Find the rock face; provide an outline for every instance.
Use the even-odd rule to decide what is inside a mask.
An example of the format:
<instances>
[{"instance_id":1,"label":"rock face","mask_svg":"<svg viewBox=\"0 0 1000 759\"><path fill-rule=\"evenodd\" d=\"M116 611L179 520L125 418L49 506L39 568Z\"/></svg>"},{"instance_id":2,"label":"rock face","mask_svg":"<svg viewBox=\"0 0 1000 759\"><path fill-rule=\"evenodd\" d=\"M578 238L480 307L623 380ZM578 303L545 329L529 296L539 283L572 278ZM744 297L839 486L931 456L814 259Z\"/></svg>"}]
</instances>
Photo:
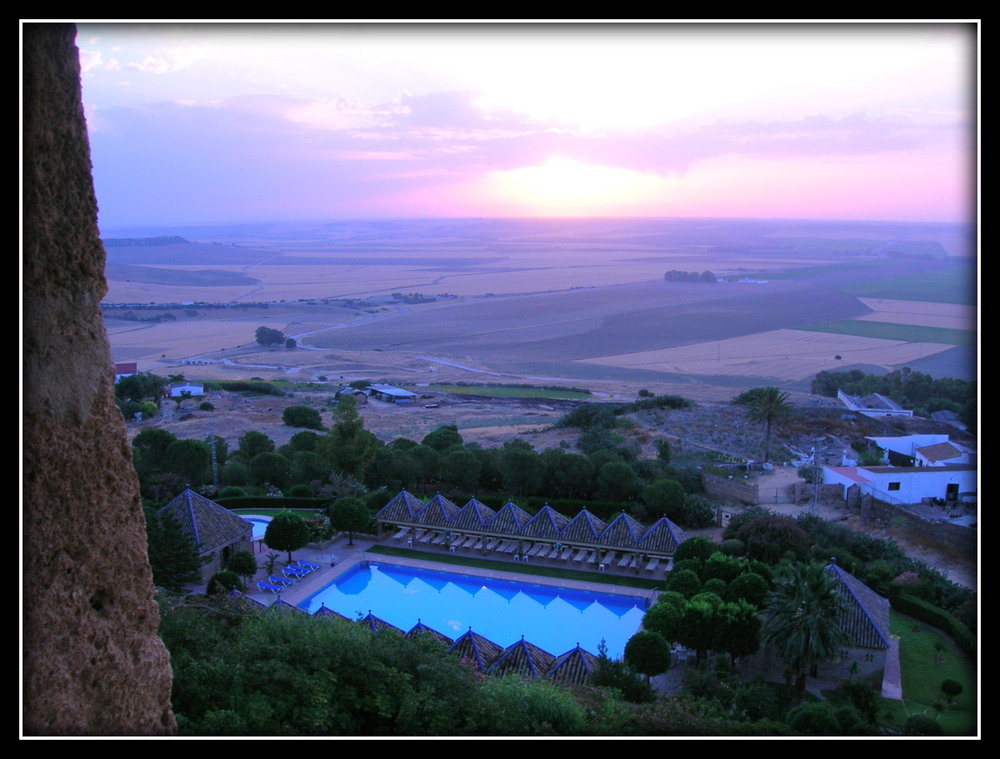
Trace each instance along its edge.
<instances>
[{"instance_id":1,"label":"rock face","mask_svg":"<svg viewBox=\"0 0 1000 759\"><path fill-rule=\"evenodd\" d=\"M57 24L26 24L23 28L23 372L23 562L24 734L29 735L166 735L177 730L170 706L171 671L167 652L157 635L158 611L155 605L138 487L124 425L113 399L113 366L98 304L105 293L104 252L99 238L74 26Z\"/></svg>"}]
</instances>

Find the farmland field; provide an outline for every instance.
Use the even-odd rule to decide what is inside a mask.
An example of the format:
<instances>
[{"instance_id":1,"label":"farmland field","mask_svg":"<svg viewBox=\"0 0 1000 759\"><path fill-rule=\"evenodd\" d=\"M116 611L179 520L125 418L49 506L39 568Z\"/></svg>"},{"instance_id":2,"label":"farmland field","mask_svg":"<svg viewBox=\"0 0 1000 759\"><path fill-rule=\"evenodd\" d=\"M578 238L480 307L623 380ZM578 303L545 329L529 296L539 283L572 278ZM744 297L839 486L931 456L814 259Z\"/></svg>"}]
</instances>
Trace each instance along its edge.
<instances>
[{"instance_id":1,"label":"farmland field","mask_svg":"<svg viewBox=\"0 0 1000 759\"><path fill-rule=\"evenodd\" d=\"M730 396L734 387L772 383L799 386L818 370L859 367L884 369L935 359L934 374L968 377L970 356L948 346L974 347L975 306L969 304L976 271L962 231L937 225L897 227L888 224L703 220L550 220L348 222L171 231L200 242L108 244L109 303L131 305L106 312L114 358L139 362L141 369L167 373L186 365L188 377L250 376L422 383L468 381L575 385L606 392L634 391L636 382L660 393L692 386ZM253 341L258 326L276 328L299 343L296 350L264 349ZM685 283L663 280L668 270L713 274L731 281ZM142 321L158 314L154 304L168 304L170 321Z\"/></svg>"}]
</instances>

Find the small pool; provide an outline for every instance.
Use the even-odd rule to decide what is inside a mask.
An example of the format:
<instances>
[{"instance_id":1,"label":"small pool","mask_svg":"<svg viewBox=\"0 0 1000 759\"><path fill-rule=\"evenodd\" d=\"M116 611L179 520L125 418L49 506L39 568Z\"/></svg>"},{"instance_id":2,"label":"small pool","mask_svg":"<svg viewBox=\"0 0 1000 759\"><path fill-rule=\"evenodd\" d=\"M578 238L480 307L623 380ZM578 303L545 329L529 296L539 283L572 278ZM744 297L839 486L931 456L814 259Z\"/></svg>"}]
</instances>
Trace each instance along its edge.
<instances>
[{"instance_id":1,"label":"small pool","mask_svg":"<svg viewBox=\"0 0 1000 759\"><path fill-rule=\"evenodd\" d=\"M647 605L646 599L622 595L600 593L375 563L361 563L298 605L312 614L323 605L350 618L372 614L406 631L419 622L455 639L470 629L504 648L523 638L557 656L579 645L596 655L601 639L606 640L609 656L620 657L629 638L638 630Z\"/></svg>"},{"instance_id":2,"label":"small pool","mask_svg":"<svg viewBox=\"0 0 1000 759\"><path fill-rule=\"evenodd\" d=\"M268 525L271 520L271 517L255 516L251 516L242 518L250 522L253 526L253 541L262 540L265 534Z\"/></svg>"}]
</instances>

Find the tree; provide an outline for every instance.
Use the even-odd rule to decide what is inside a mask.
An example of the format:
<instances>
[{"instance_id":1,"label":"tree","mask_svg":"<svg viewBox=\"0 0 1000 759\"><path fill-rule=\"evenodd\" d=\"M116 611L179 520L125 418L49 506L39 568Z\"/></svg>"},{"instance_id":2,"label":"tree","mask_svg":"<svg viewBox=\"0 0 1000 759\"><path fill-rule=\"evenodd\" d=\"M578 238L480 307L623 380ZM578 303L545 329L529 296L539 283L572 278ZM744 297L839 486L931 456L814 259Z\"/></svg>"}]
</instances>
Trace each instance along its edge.
<instances>
[{"instance_id":1,"label":"tree","mask_svg":"<svg viewBox=\"0 0 1000 759\"><path fill-rule=\"evenodd\" d=\"M191 391L185 390L176 395L171 397L171 400L175 402L178 410L184 402L193 398Z\"/></svg>"},{"instance_id":2,"label":"tree","mask_svg":"<svg viewBox=\"0 0 1000 759\"><path fill-rule=\"evenodd\" d=\"M254 457L248 465L248 469L251 482L256 485L267 483L279 488L284 488L289 482L289 474L291 467L291 462L279 454L270 452L264 452Z\"/></svg>"},{"instance_id":3,"label":"tree","mask_svg":"<svg viewBox=\"0 0 1000 759\"><path fill-rule=\"evenodd\" d=\"M297 405L287 407L283 412L283 423L288 426L317 430L323 430L322 420L319 411L307 406Z\"/></svg>"},{"instance_id":4,"label":"tree","mask_svg":"<svg viewBox=\"0 0 1000 759\"><path fill-rule=\"evenodd\" d=\"M647 681L653 676L659 675L667 671L672 663L670 645L658 632L647 630L641 630L629 639L624 650L624 659L627 665L635 671L646 676Z\"/></svg>"},{"instance_id":5,"label":"tree","mask_svg":"<svg viewBox=\"0 0 1000 759\"><path fill-rule=\"evenodd\" d=\"M266 435L257 431L251 430L241 436L238 440L238 448L234 455L245 464L249 464L258 454L263 453L274 452L275 448L274 442Z\"/></svg>"},{"instance_id":6,"label":"tree","mask_svg":"<svg viewBox=\"0 0 1000 759\"><path fill-rule=\"evenodd\" d=\"M180 592L188 583L196 583L201 579L200 570L205 561L200 555L197 547L175 518L167 512L157 513L154 509L146 507L144 511L146 527L149 563L152 570L154 585L165 589Z\"/></svg>"},{"instance_id":7,"label":"tree","mask_svg":"<svg viewBox=\"0 0 1000 759\"><path fill-rule=\"evenodd\" d=\"M268 524L263 541L269 548L288 552L288 562L292 563L292 552L303 548L310 541L310 529L303 517L293 512L285 511L275 516Z\"/></svg>"},{"instance_id":8,"label":"tree","mask_svg":"<svg viewBox=\"0 0 1000 759\"><path fill-rule=\"evenodd\" d=\"M294 350L297 346L297 342L293 337L289 337L285 339L285 348L289 350Z\"/></svg>"},{"instance_id":9,"label":"tree","mask_svg":"<svg viewBox=\"0 0 1000 759\"><path fill-rule=\"evenodd\" d=\"M247 578L251 578L256 574L258 567L255 559L252 553L246 549L233 552L228 561L225 568L243 577L244 588L246 585Z\"/></svg>"},{"instance_id":10,"label":"tree","mask_svg":"<svg viewBox=\"0 0 1000 759\"><path fill-rule=\"evenodd\" d=\"M374 458L375 451L381 447L381 443L376 436L364 428L364 423L357 409L357 402L354 397L346 395L340 398L334 411L334 423L327 436L320 441L317 452L324 456L334 469L344 474L354 477L361 477L368 463Z\"/></svg>"},{"instance_id":11,"label":"tree","mask_svg":"<svg viewBox=\"0 0 1000 759\"><path fill-rule=\"evenodd\" d=\"M140 402L148 398L158 399L162 394L162 390L165 383L164 379L149 373L139 373L120 378L115 387L116 398Z\"/></svg>"},{"instance_id":12,"label":"tree","mask_svg":"<svg viewBox=\"0 0 1000 759\"><path fill-rule=\"evenodd\" d=\"M265 326L261 326L256 329L255 336L256 342L263 346L268 346L282 343L285 339L284 334L280 331Z\"/></svg>"},{"instance_id":13,"label":"tree","mask_svg":"<svg viewBox=\"0 0 1000 759\"><path fill-rule=\"evenodd\" d=\"M141 478L163 468L167 447L178 439L174 434L161 428L154 428L141 431L132 441L133 457L133 463Z\"/></svg>"},{"instance_id":14,"label":"tree","mask_svg":"<svg viewBox=\"0 0 1000 759\"><path fill-rule=\"evenodd\" d=\"M208 482L211 476L210 467L211 454L208 445L201 440L184 439L171 442L165 452L162 466L164 470L181 476L189 485L196 486Z\"/></svg>"},{"instance_id":15,"label":"tree","mask_svg":"<svg viewBox=\"0 0 1000 759\"><path fill-rule=\"evenodd\" d=\"M786 573L779 581L767 609L767 617L762 630L762 639L774 647L779 658L787 663L795 678L795 688L799 699L803 696L807 676L817 664L835 659L840 648L849 640L838 622L844 603L836 587L834 578L819 564L795 563L786 568Z\"/></svg>"},{"instance_id":16,"label":"tree","mask_svg":"<svg viewBox=\"0 0 1000 759\"><path fill-rule=\"evenodd\" d=\"M952 679L945 679L941 684L940 688L947 698L948 703L953 703L955 698L963 691L963 686L959 681Z\"/></svg>"},{"instance_id":17,"label":"tree","mask_svg":"<svg viewBox=\"0 0 1000 759\"><path fill-rule=\"evenodd\" d=\"M371 522L372 516L365 504L361 499L354 497L344 497L330 503L327 509L327 513L332 527L338 531L349 531L349 541L348 546L353 546L353 532L366 530Z\"/></svg>"},{"instance_id":18,"label":"tree","mask_svg":"<svg viewBox=\"0 0 1000 759\"><path fill-rule=\"evenodd\" d=\"M429 433L421 440L421 444L436 449L439 453L443 453L453 446L462 446L463 440L455 424L441 426Z\"/></svg>"},{"instance_id":19,"label":"tree","mask_svg":"<svg viewBox=\"0 0 1000 759\"><path fill-rule=\"evenodd\" d=\"M650 513L654 515L661 514L673 521L680 521L683 514L685 499L685 492L680 483L669 479L661 479L650 483L644 489L642 493L642 499L648 508Z\"/></svg>"},{"instance_id":20,"label":"tree","mask_svg":"<svg viewBox=\"0 0 1000 759\"><path fill-rule=\"evenodd\" d=\"M788 393L780 390L776 387L770 386L756 389L747 404L749 419L754 422L765 424L764 462L769 462L771 440L773 428L776 423L788 416L791 410Z\"/></svg>"}]
</instances>

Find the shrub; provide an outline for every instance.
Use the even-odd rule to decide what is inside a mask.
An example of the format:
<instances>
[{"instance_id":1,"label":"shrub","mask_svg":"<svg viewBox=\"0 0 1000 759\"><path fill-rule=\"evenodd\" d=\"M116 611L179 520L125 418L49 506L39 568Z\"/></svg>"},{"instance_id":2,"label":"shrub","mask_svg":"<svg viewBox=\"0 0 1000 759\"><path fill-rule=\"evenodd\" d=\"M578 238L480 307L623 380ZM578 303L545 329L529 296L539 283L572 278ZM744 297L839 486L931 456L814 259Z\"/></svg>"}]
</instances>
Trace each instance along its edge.
<instances>
[{"instance_id":1,"label":"shrub","mask_svg":"<svg viewBox=\"0 0 1000 759\"><path fill-rule=\"evenodd\" d=\"M232 571L228 570L222 570L213 575L208 584L206 591L208 595L224 594L234 590L243 590L243 584L239 575Z\"/></svg>"},{"instance_id":2,"label":"shrub","mask_svg":"<svg viewBox=\"0 0 1000 759\"><path fill-rule=\"evenodd\" d=\"M214 411L215 408L213 404L207 401L201 402L198 407L200 410L208 412Z\"/></svg>"},{"instance_id":3,"label":"shrub","mask_svg":"<svg viewBox=\"0 0 1000 759\"><path fill-rule=\"evenodd\" d=\"M740 557L744 556L746 552L746 547L742 540L735 539L729 539L722 542L720 546L722 553L729 556Z\"/></svg>"},{"instance_id":4,"label":"shrub","mask_svg":"<svg viewBox=\"0 0 1000 759\"><path fill-rule=\"evenodd\" d=\"M324 429L322 423L320 413L315 409L305 406L288 406L283 413L283 421L285 425L290 426L318 430Z\"/></svg>"},{"instance_id":5,"label":"shrub","mask_svg":"<svg viewBox=\"0 0 1000 759\"><path fill-rule=\"evenodd\" d=\"M944 734L942 726L934 719L926 716L926 715L911 715L906 721L904 728L904 735L917 736L940 736Z\"/></svg>"}]
</instances>

